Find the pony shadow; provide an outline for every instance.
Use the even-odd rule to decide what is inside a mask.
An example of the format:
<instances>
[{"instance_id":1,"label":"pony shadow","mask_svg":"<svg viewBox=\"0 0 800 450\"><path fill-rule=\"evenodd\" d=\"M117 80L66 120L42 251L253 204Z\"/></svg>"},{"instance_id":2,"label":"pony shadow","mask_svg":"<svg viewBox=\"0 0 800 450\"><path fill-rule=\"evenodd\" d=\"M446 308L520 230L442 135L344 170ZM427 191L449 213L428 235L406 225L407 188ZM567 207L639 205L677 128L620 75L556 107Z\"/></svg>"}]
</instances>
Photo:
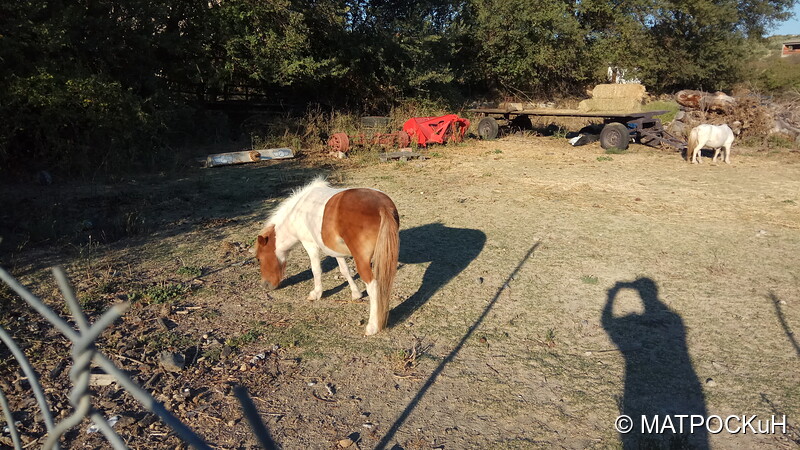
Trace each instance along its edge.
<instances>
[{"instance_id":1,"label":"pony shadow","mask_svg":"<svg viewBox=\"0 0 800 450\"><path fill-rule=\"evenodd\" d=\"M447 227L440 223L432 223L400 231L400 242L399 259L402 264L411 264L430 263L423 276L421 284L417 291L390 311L389 328L405 320L418 308L426 302L438 291L462 271L481 253L486 241L486 236L481 230Z\"/></svg>"},{"instance_id":2,"label":"pony shadow","mask_svg":"<svg viewBox=\"0 0 800 450\"><path fill-rule=\"evenodd\" d=\"M709 449L706 426L696 427L688 434L690 424L687 418L696 415L707 417L704 394L688 352L685 327L680 316L668 308L658 297L658 286L651 278L640 278L632 282L618 282L608 292L607 300L601 316L602 325L625 359L624 392L619 405L620 413L632 418L631 433L620 434L624 449L657 448L682 448ZM622 289L630 289L638 292L644 307L644 313L614 316L613 309L616 298ZM643 433L643 417L647 418L649 427L655 418L660 421L654 430ZM666 422L667 415L674 428L660 429ZM680 434L674 431L679 430L681 419L686 433ZM682 420L678 415L686 415Z\"/></svg>"},{"instance_id":3,"label":"pony shadow","mask_svg":"<svg viewBox=\"0 0 800 450\"><path fill-rule=\"evenodd\" d=\"M284 279L279 286L283 288L296 284L308 281L313 279L313 274L310 268ZM334 257L326 257L321 260L322 273L326 273L334 269L338 269L338 265ZM344 281L337 286L323 291L322 297L324 298L337 293L347 286L347 281ZM354 272L353 276L354 280L358 280L359 278L358 274ZM361 295L365 295L363 291Z\"/></svg>"},{"instance_id":4,"label":"pony shadow","mask_svg":"<svg viewBox=\"0 0 800 450\"><path fill-rule=\"evenodd\" d=\"M414 311L426 302L440 289L467 267L482 252L487 236L479 230L446 227L438 222L417 227L400 231L400 241L399 260L401 264L417 264L431 262L423 275L422 283L417 291L390 311L389 327L406 320ZM312 280L313 276L310 268L282 280L281 288ZM338 268L335 259L327 256L321 262L323 274ZM348 286L345 281L335 287L324 291L323 298L337 293ZM359 278L358 273L353 273L355 281Z\"/></svg>"}]
</instances>

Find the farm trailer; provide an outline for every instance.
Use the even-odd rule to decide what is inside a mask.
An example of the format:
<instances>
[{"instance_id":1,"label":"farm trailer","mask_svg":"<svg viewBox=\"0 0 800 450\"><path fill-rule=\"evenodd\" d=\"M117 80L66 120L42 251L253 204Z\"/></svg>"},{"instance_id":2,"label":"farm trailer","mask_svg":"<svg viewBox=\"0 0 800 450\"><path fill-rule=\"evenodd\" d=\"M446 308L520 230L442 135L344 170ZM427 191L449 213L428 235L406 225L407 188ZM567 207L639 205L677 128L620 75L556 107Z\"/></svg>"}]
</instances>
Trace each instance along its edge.
<instances>
[{"instance_id":1,"label":"farm trailer","mask_svg":"<svg viewBox=\"0 0 800 450\"><path fill-rule=\"evenodd\" d=\"M632 137L638 143L655 147L665 143L681 151L685 150L687 143L667 133L659 118L655 117L668 111L656 111L629 113L618 113L586 112L578 110L545 109L537 110L509 110L494 108L476 108L468 111L476 114L481 118L477 126L477 131L480 138L488 140L496 138L501 126L507 126L513 123L530 123L530 117L571 117L603 119L603 125L599 138L601 145L604 149L615 148L623 150L627 148Z\"/></svg>"}]
</instances>

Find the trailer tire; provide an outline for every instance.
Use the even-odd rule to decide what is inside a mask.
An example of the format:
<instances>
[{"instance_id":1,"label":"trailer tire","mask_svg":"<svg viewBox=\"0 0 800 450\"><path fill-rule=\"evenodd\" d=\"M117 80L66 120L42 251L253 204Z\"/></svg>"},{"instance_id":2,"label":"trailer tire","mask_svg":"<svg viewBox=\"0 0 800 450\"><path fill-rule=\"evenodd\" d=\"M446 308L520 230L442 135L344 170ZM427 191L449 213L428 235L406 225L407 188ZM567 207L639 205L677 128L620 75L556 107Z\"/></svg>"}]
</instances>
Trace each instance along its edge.
<instances>
[{"instance_id":1,"label":"trailer tire","mask_svg":"<svg viewBox=\"0 0 800 450\"><path fill-rule=\"evenodd\" d=\"M477 132L480 138L484 140L492 140L496 138L498 134L499 126L497 122L494 118L490 117L483 117L479 122L477 128Z\"/></svg>"},{"instance_id":2,"label":"trailer tire","mask_svg":"<svg viewBox=\"0 0 800 450\"><path fill-rule=\"evenodd\" d=\"M613 122L605 125L600 134L600 143L602 148L607 149L616 148L620 150L625 150L628 148L630 140L630 130L624 124L617 122Z\"/></svg>"}]
</instances>

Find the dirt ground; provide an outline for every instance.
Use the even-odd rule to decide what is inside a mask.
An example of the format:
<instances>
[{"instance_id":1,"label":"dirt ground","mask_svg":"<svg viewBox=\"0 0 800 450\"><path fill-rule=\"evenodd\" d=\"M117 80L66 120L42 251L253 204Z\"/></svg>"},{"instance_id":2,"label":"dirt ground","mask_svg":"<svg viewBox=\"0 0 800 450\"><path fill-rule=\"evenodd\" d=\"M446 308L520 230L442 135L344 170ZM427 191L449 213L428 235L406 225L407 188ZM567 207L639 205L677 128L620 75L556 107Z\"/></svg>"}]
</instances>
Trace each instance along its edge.
<instances>
[{"instance_id":1,"label":"dirt ground","mask_svg":"<svg viewBox=\"0 0 800 450\"><path fill-rule=\"evenodd\" d=\"M800 348L795 332L800 326L800 153L788 150L762 151L734 146L731 164L688 164L675 152L634 145L624 154L605 154L597 144L573 148L563 138L515 136L429 149L428 160L380 163L364 153L344 161L289 161L200 170L184 177L126 180L114 186L29 187L14 194L13 208L63 197L57 213L31 212L28 225L75 216L69 244L59 240L21 241L1 259L4 266L57 309L62 307L47 266L64 264L85 307L95 316L114 301L131 300L133 308L104 335L98 347L215 448L255 448L257 444L232 392L233 385L246 385L274 441L282 448L336 448L354 441L350 448L797 448L800 443ZM247 251L267 214L294 188L322 172L336 185L378 188L392 196L401 214L401 254L388 331L363 338L368 303L354 302L332 259L323 263L325 295L318 303L304 300L312 284L307 258L300 247L291 253L283 289L268 293L259 287L257 270ZM712 432L700 427L690 435L617 433L614 420L621 414L631 415L638 430L640 416L671 415L787 417L775 434ZM173 448L180 442L115 385L97 388L99 411L124 418L115 428L133 448ZM67 371L51 372L68 353L67 342L42 324L24 327L6 317L4 324L32 351L57 414L67 414ZM1 379L28 438L41 435L14 365L6 361ZM166 350L186 355L186 368L174 374L159 367L158 353ZM98 434L85 434L86 421L66 438L74 446L102 447ZM5 290L5 310L21 315L19 301Z\"/></svg>"}]
</instances>

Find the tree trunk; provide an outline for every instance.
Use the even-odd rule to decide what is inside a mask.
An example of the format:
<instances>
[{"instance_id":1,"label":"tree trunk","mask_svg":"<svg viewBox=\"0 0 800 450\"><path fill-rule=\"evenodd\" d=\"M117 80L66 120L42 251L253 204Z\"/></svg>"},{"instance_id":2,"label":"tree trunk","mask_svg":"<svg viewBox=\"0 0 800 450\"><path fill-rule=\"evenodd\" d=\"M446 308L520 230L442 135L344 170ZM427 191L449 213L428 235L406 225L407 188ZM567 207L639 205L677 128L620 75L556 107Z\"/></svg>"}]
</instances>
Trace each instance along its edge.
<instances>
[{"instance_id":1,"label":"tree trunk","mask_svg":"<svg viewBox=\"0 0 800 450\"><path fill-rule=\"evenodd\" d=\"M676 101L681 105L688 108L697 109L722 113L727 113L731 111L736 101L736 99L721 92L710 93L694 90L683 90L678 92L675 96Z\"/></svg>"}]
</instances>

